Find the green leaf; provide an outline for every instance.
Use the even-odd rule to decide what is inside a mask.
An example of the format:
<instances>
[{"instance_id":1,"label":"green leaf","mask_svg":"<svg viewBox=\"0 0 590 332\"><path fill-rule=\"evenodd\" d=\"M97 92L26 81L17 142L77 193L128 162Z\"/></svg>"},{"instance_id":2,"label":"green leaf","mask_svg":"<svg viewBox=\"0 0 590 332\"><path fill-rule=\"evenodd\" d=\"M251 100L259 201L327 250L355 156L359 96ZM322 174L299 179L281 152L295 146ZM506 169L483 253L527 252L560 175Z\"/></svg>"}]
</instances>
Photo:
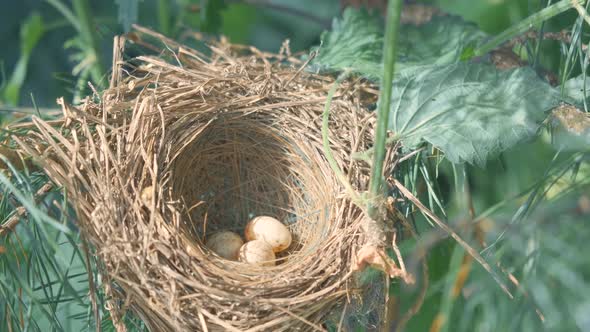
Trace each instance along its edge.
<instances>
[{"instance_id":1,"label":"green leaf","mask_svg":"<svg viewBox=\"0 0 590 332\"><path fill-rule=\"evenodd\" d=\"M559 101L559 95L551 86L539 78L531 68L520 68L510 71L498 71L492 65L480 64L458 63L442 67L436 66L425 68L414 75L400 75L394 84L389 127L409 148L415 147L425 140L442 151L449 160L455 163L467 162L483 165L490 155L498 153L535 134L545 116L545 112L556 106Z\"/></svg>"},{"instance_id":2,"label":"green leaf","mask_svg":"<svg viewBox=\"0 0 590 332\"><path fill-rule=\"evenodd\" d=\"M38 43L45 32L45 29L42 18L38 13L34 12L29 17L21 26L20 36L21 52L20 57L17 63L8 83L4 87L2 92L4 101L12 105L16 105L18 102L20 90L26 78L29 59L34 48Z\"/></svg>"},{"instance_id":3,"label":"green leaf","mask_svg":"<svg viewBox=\"0 0 590 332\"><path fill-rule=\"evenodd\" d=\"M39 13L33 12L29 17L23 24L21 27L20 35L21 41L21 52L24 54L30 55L33 49L37 44L45 32L44 24L42 18Z\"/></svg>"},{"instance_id":4,"label":"green leaf","mask_svg":"<svg viewBox=\"0 0 590 332\"><path fill-rule=\"evenodd\" d=\"M322 44L319 48L319 53L312 63L312 69L323 71L338 71L349 70L371 79L377 80L382 74L383 25L379 17L364 10L356 10L349 8L343 12L342 18L334 20L332 30L321 35ZM401 72L415 70L425 66L451 64L461 60L461 56L473 50L473 45L488 36L474 25L454 16L435 17L425 24L417 26L412 24L401 25L398 44L398 59L396 63L396 71Z\"/></svg>"},{"instance_id":5,"label":"green leaf","mask_svg":"<svg viewBox=\"0 0 590 332\"><path fill-rule=\"evenodd\" d=\"M400 40L398 46L399 58L395 68L398 72L416 67L421 67L431 65L441 65L454 63L460 61L464 52L468 52L476 42L482 40L488 36L485 33L479 30L475 24L469 23L455 16L444 16L440 17L435 17L427 23L421 26L409 25L404 25L400 33Z\"/></svg>"},{"instance_id":6,"label":"green leaf","mask_svg":"<svg viewBox=\"0 0 590 332\"><path fill-rule=\"evenodd\" d=\"M351 8L346 8L341 19L334 19L331 32L326 31L321 35L322 45L314 50L320 51L312 63L315 69L325 71L339 71L350 70L373 79L380 77L382 70L383 27L377 15L372 14L364 10L355 10Z\"/></svg>"},{"instance_id":7,"label":"green leaf","mask_svg":"<svg viewBox=\"0 0 590 332\"><path fill-rule=\"evenodd\" d=\"M559 88L561 88L565 96L571 98L573 102L579 105L583 105L585 100L587 100L589 96L587 90L590 86L590 79L584 75L579 76L568 80Z\"/></svg>"}]
</instances>

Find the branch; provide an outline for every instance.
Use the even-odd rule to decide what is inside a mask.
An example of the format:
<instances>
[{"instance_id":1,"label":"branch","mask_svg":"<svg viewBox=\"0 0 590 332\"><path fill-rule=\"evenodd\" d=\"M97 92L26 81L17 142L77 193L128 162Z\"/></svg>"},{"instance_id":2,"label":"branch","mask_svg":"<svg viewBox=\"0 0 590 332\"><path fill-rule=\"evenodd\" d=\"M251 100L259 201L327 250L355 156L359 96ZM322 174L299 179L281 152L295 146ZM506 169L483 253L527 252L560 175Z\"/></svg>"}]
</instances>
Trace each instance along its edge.
<instances>
[{"instance_id":1,"label":"branch","mask_svg":"<svg viewBox=\"0 0 590 332\"><path fill-rule=\"evenodd\" d=\"M481 256L477 251L466 242L448 225L439 219L436 215L420 202L420 200L414 196L411 192L396 179L392 179L394 185L402 194L423 212L426 216L454 239L487 271L498 284L503 291L512 299L514 298L512 294L504 282L490 265Z\"/></svg>"},{"instance_id":2,"label":"branch","mask_svg":"<svg viewBox=\"0 0 590 332\"><path fill-rule=\"evenodd\" d=\"M21 206L16 208L16 212L3 224L0 225L0 237L3 236L13 230L18 224L21 217L27 214L26 207ZM50 191L52 187L52 183L46 183L39 189L35 195L34 199L36 204L39 198L46 193Z\"/></svg>"}]
</instances>

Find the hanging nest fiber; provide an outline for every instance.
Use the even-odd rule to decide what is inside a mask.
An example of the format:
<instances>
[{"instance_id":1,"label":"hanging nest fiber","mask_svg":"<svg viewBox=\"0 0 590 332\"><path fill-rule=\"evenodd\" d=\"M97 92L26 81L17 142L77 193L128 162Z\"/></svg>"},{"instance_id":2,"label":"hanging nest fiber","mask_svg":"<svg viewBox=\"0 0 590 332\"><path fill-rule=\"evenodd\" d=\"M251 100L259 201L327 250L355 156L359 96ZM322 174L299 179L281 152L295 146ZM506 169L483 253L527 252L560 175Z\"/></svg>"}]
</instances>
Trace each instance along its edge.
<instances>
[{"instance_id":1,"label":"hanging nest fiber","mask_svg":"<svg viewBox=\"0 0 590 332\"><path fill-rule=\"evenodd\" d=\"M34 117L27 135L13 137L22 153L32 156L56 184L65 188L77 213L78 226L101 262L103 286L112 299L110 306L115 324L127 308L139 315L152 331L268 331L323 330L322 322L359 292L353 278L356 255L367 242L367 216L350 198L341 180L330 166L322 144L322 115L328 91L336 79L306 72L304 63L290 55L286 47L278 54L268 54L249 47L231 45L223 41L212 44L209 56L137 26L126 40L136 53L140 47L146 54L125 58L125 37L116 37L112 76L109 88L88 98L75 107L60 100L64 115L60 120L45 122ZM366 107L376 101L376 90L361 80L343 81L331 102L329 136L333 157L354 191L363 192L368 186L370 167L366 161L352 159L353 154L371 149L376 117ZM223 259L207 249L204 239L217 230L231 230L242 233L246 223L255 215L271 215L287 224L295 240L287 251L278 255L276 267L262 267ZM382 233L374 245L381 246L388 240ZM386 165L395 165L392 148Z\"/></svg>"}]
</instances>

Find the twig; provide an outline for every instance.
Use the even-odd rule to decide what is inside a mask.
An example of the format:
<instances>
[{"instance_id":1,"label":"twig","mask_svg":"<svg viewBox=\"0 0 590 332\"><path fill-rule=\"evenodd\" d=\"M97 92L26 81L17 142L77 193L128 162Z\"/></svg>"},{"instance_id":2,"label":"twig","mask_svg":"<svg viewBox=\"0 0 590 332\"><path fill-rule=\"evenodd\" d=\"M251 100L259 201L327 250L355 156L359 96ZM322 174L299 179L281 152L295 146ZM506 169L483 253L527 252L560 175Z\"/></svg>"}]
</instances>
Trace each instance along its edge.
<instances>
[{"instance_id":1,"label":"twig","mask_svg":"<svg viewBox=\"0 0 590 332\"><path fill-rule=\"evenodd\" d=\"M531 302L532 306L540 321L544 323L545 319L544 315L537 305L534 303L534 299L529 298L529 293L525 290L518 280L512 273L508 271L498 262L496 265L506 274L508 275L508 277L509 281L515 285L519 291L521 291L525 299Z\"/></svg>"},{"instance_id":2,"label":"twig","mask_svg":"<svg viewBox=\"0 0 590 332\"><path fill-rule=\"evenodd\" d=\"M395 253L399 263L401 272L403 273L401 276L405 283L408 284L413 284L414 280L411 274L407 273L406 267L400 251L398 246L397 245L397 232L394 232L393 235L392 244L392 248L394 252Z\"/></svg>"},{"instance_id":3,"label":"twig","mask_svg":"<svg viewBox=\"0 0 590 332\"><path fill-rule=\"evenodd\" d=\"M18 224L21 217L27 214L26 207L21 206L16 208L14 213L4 224L0 225L0 236L3 236L9 232L14 230L14 229ZM50 183L46 183L39 189L35 195L34 199L36 204L39 197L46 193L54 186Z\"/></svg>"},{"instance_id":4,"label":"twig","mask_svg":"<svg viewBox=\"0 0 590 332\"><path fill-rule=\"evenodd\" d=\"M490 265L485 261L481 255L468 244L449 226L442 221L431 211L426 207L406 188L396 179L392 179L395 186L399 191L415 205L427 216L442 229L459 243L470 255L476 259L498 284L503 291L512 299L513 295L512 294L506 285L500 278Z\"/></svg>"},{"instance_id":5,"label":"twig","mask_svg":"<svg viewBox=\"0 0 590 332\"><path fill-rule=\"evenodd\" d=\"M299 68L286 82L285 82L280 86L283 88L289 85L295 78L301 74L301 73L313 59L317 56L318 52L317 51L313 51L309 56L308 58Z\"/></svg>"}]
</instances>

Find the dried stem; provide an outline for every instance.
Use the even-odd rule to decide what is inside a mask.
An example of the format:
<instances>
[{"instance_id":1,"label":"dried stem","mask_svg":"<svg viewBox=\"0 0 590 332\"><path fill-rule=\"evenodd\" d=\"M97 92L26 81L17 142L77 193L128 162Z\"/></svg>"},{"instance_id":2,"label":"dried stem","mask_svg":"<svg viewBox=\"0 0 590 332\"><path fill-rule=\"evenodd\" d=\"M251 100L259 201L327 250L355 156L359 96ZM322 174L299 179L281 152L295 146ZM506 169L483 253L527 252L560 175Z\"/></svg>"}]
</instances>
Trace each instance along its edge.
<instances>
[{"instance_id":1,"label":"dried stem","mask_svg":"<svg viewBox=\"0 0 590 332\"><path fill-rule=\"evenodd\" d=\"M15 209L15 212L4 224L0 225L0 236L3 236L14 230L18 224L21 218L27 214L27 211L25 207L20 206ZM43 195L50 191L53 186L51 183L46 183L36 192L34 200L35 204L38 202Z\"/></svg>"},{"instance_id":2,"label":"dried stem","mask_svg":"<svg viewBox=\"0 0 590 332\"><path fill-rule=\"evenodd\" d=\"M438 226L454 239L475 259L479 262L482 266L493 278L504 292L511 298L514 297L506 285L490 265L485 261L481 255L461 238L457 233L441 220L431 211L425 206L406 188L397 180L393 178L393 182L396 188L408 199L415 205Z\"/></svg>"}]
</instances>

